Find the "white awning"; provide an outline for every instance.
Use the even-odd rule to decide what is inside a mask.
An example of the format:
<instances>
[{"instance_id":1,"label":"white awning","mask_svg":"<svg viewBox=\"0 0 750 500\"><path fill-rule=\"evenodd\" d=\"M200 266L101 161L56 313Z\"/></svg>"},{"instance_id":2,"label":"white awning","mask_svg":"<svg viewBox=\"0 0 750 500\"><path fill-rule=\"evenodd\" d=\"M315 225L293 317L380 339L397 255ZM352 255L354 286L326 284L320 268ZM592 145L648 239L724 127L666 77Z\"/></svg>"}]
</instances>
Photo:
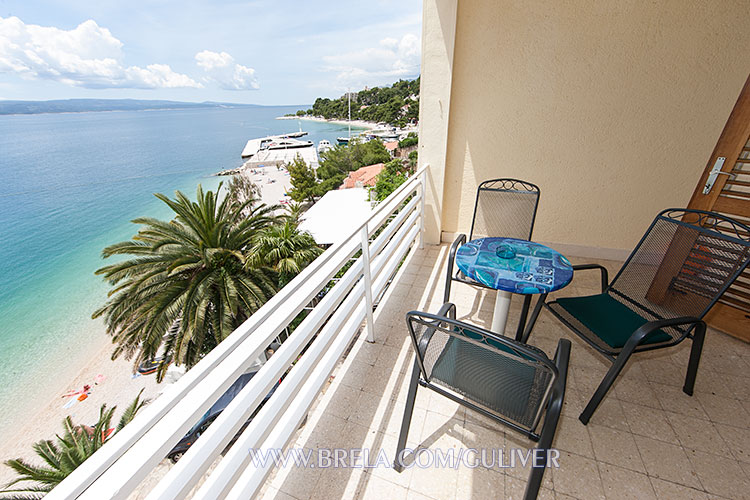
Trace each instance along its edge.
<instances>
[{"instance_id":1,"label":"white awning","mask_svg":"<svg viewBox=\"0 0 750 500\"><path fill-rule=\"evenodd\" d=\"M363 188L346 189L329 191L308 210L303 214L299 229L310 232L318 244L324 245L338 243L348 236L371 215L371 204L367 201L368 195L367 190Z\"/></svg>"}]
</instances>

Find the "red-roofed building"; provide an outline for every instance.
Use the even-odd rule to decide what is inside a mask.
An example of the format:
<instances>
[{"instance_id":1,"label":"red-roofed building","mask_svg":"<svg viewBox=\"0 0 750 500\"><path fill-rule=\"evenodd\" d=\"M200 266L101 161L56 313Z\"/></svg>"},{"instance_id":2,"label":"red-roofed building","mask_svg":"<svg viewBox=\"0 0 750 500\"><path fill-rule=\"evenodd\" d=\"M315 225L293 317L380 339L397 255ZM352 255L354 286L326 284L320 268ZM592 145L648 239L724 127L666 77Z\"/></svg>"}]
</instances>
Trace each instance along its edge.
<instances>
[{"instance_id":1,"label":"red-roofed building","mask_svg":"<svg viewBox=\"0 0 750 500\"><path fill-rule=\"evenodd\" d=\"M384 163L379 163L372 165L363 167L355 171L350 172L341 187L341 189L347 189L356 187L373 186L375 185L377 176L384 168Z\"/></svg>"},{"instance_id":2,"label":"red-roofed building","mask_svg":"<svg viewBox=\"0 0 750 500\"><path fill-rule=\"evenodd\" d=\"M397 141L391 141L387 142L383 142L386 149L391 155L392 158L394 154L394 151L398 148L399 142Z\"/></svg>"}]
</instances>

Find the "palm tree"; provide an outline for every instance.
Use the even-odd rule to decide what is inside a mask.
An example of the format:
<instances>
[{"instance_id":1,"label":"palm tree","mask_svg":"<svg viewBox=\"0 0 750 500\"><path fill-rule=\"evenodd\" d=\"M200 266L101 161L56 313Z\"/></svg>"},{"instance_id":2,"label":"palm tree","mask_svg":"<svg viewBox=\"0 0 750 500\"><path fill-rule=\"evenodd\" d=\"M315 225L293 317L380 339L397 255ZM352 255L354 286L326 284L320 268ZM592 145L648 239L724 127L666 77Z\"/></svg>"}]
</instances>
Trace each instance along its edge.
<instances>
[{"instance_id":1,"label":"palm tree","mask_svg":"<svg viewBox=\"0 0 750 500\"><path fill-rule=\"evenodd\" d=\"M292 221L295 225L299 224L301 217L304 212L303 204L299 202L291 201L284 207L287 213L286 217Z\"/></svg>"},{"instance_id":2,"label":"palm tree","mask_svg":"<svg viewBox=\"0 0 750 500\"><path fill-rule=\"evenodd\" d=\"M305 267L324 251L316 245L310 233L299 230L294 220L290 217L282 224L271 226L261 231L257 236L250 250L246 266L271 266L279 275L279 286L283 287Z\"/></svg>"},{"instance_id":3,"label":"palm tree","mask_svg":"<svg viewBox=\"0 0 750 500\"><path fill-rule=\"evenodd\" d=\"M178 190L174 200L160 194L155 195L175 212L176 218L168 222L150 218L137 218L133 222L144 226L131 240L111 245L103 250L103 258L124 255L132 258L98 269L95 274L102 275L112 286L107 303L93 314L94 318L104 315L107 328L117 346L113 354L113 359L122 354L129 358L136 356L135 364L155 357L163 345L163 355L172 357L176 363L190 368L276 293L277 274L266 267L247 265L246 251L258 233L279 220L272 214L279 206L255 205L254 198L240 204L227 197L220 203L215 193L198 186L197 201L193 202ZM165 336L165 332L179 319L179 328ZM164 363L156 375L160 381L167 371Z\"/></svg>"},{"instance_id":4,"label":"palm tree","mask_svg":"<svg viewBox=\"0 0 750 500\"><path fill-rule=\"evenodd\" d=\"M6 461L5 464L10 467L17 473L18 477L6 485L0 493L2 499L39 499L56 486L103 445L110 436L118 432L135 417L135 415L146 402L140 399L143 389L122 414L116 429L110 434L110 425L116 406L108 409L106 405L102 405L97 423L92 427L81 425L74 425L70 416L63 420L64 432L62 436L56 435L57 441L49 440L42 440L35 443L33 449L46 465L35 465L21 458Z\"/></svg>"}]
</instances>

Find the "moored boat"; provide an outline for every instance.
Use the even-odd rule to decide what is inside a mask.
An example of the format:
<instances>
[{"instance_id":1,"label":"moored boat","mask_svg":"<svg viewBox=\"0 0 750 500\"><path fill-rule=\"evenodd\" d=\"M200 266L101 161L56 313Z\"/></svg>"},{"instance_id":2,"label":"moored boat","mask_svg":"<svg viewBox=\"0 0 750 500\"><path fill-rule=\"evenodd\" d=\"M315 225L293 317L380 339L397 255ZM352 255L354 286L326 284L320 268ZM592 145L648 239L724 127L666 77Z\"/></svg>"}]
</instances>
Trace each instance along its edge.
<instances>
[{"instance_id":1,"label":"moored boat","mask_svg":"<svg viewBox=\"0 0 750 500\"><path fill-rule=\"evenodd\" d=\"M306 148L313 145L312 141L301 141L296 139L286 138L277 138L277 139L266 142L265 141L261 143L261 150L266 149L270 150L279 149Z\"/></svg>"}]
</instances>

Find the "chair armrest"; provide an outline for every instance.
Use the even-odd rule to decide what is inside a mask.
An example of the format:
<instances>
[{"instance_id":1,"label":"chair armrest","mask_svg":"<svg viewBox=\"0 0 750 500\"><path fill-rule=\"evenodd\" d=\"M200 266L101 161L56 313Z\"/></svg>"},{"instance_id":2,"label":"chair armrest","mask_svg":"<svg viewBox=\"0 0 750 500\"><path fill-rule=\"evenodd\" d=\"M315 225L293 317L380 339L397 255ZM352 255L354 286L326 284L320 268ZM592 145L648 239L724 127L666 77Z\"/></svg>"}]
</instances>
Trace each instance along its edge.
<instances>
[{"instance_id":1,"label":"chair armrest","mask_svg":"<svg viewBox=\"0 0 750 500\"><path fill-rule=\"evenodd\" d=\"M467 242L467 236L464 234L459 234L451 245L449 253L448 264L448 273L447 278L451 279L452 276L453 266L455 259L456 254L459 247Z\"/></svg>"},{"instance_id":2,"label":"chair armrest","mask_svg":"<svg viewBox=\"0 0 750 500\"><path fill-rule=\"evenodd\" d=\"M451 282L453 278L453 268L456 254L458 249L461 245L466 243L467 239L466 234L459 234L452 244L450 250L447 264L445 289L444 296L444 303L448 303L450 299Z\"/></svg>"},{"instance_id":3,"label":"chair armrest","mask_svg":"<svg viewBox=\"0 0 750 500\"><path fill-rule=\"evenodd\" d=\"M455 258L455 255L459 247L467 242L467 236L464 234L459 234L451 245L449 257L452 262Z\"/></svg>"},{"instance_id":4,"label":"chair armrest","mask_svg":"<svg viewBox=\"0 0 750 500\"><path fill-rule=\"evenodd\" d=\"M604 266L597 264L584 264L580 265L572 265L574 271L582 270L586 270L599 269L601 273L601 277L602 293L604 293L607 288L609 284L608 274L608 270Z\"/></svg>"},{"instance_id":5,"label":"chair armrest","mask_svg":"<svg viewBox=\"0 0 750 500\"><path fill-rule=\"evenodd\" d=\"M449 302L445 302L441 307L437 314L439 316L444 316L452 319L456 319L456 308L455 304Z\"/></svg>"},{"instance_id":6,"label":"chair armrest","mask_svg":"<svg viewBox=\"0 0 750 500\"><path fill-rule=\"evenodd\" d=\"M623 347L622 351L633 349L638 345L642 343L645 338L651 333L662 328L686 325L695 325L703 322L702 320L696 317L688 316L653 321L646 323L637 329L631 336Z\"/></svg>"}]
</instances>

